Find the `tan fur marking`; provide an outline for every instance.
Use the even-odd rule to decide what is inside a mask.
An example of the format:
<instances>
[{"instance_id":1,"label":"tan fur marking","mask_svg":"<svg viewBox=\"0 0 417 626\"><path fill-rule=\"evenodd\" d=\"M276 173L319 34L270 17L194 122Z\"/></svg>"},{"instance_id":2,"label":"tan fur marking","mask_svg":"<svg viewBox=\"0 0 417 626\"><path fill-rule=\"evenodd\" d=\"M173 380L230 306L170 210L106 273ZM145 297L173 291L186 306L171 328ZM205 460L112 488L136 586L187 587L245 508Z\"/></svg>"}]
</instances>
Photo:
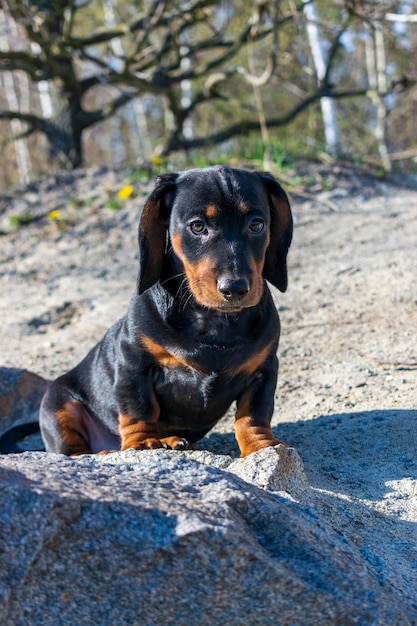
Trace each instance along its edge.
<instances>
[{"instance_id":1,"label":"tan fur marking","mask_svg":"<svg viewBox=\"0 0 417 626\"><path fill-rule=\"evenodd\" d=\"M209 205L206 210L205 213L206 217L209 219L213 218L216 214L217 213L217 209L215 205Z\"/></svg>"},{"instance_id":2,"label":"tan fur marking","mask_svg":"<svg viewBox=\"0 0 417 626\"><path fill-rule=\"evenodd\" d=\"M181 234L180 232L173 234L173 247L177 255L182 261L185 257L182 249L182 242Z\"/></svg>"},{"instance_id":3,"label":"tan fur marking","mask_svg":"<svg viewBox=\"0 0 417 626\"><path fill-rule=\"evenodd\" d=\"M214 274L214 264L212 260L208 258L204 258L198 263L190 263L182 250L181 233L176 233L173 238L173 247L176 254L179 257L183 264L190 288L198 303L211 307L218 307L223 301L217 290L216 281Z\"/></svg>"},{"instance_id":4,"label":"tan fur marking","mask_svg":"<svg viewBox=\"0 0 417 626\"><path fill-rule=\"evenodd\" d=\"M197 263L191 263L187 258L182 250L181 233L176 233L173 237L173 250L183 263L189 286L197 302L205 307L227 310L227 304L217 289L217 285L215 273L215 262L209 257L204 258ZM254 306L258 304L263 292L263 279L262 274L264 259L263 261L257 264L253 261L253 281L248 295L239 302L238 309Z\"/></svg>"},{"instance_id":5,"label":"tan fur marking","mask_svg":"<svg viewBox=\"0 0 417 626\"><path fill-rule=\"evenodd\" d=\"M174 436L171 436L162 438L161 439L162 444L167 447L170 449L186 449L189 447L188 442L185 438Z\"/></svg>"},{"instance_id":6,"label":"tan fur marking","mask_svg":"<svg viewBox=\"0 0 417 626\"><path fill-rule=\"evenodd\" d=\"M87 431L84 426L85 419L91 419L83 405L77 401L69 401L64 404L62 409L56 413L55 417L59 425L62 439L69 450L69 455L74 456L82 454L91 454L91 450L89 446Z\"/></svg>"},{"instance_id":7,"label":"tan fur marking","mask_svg":"<svg viewBox=\"0 0 417 626\"><path fill-rule=\"evenodd\" d=\"M233 375L242 374L248 375L252 374L264 363L268 356L271 350L272 344L271 343L254 355L247 361L241 364L233 373Z\"/></svg>"},{"instance_id":8,"label":"tan fur marking","mask_svg":"<svg viewBox=\"0 0 417 626\"><path fill-rule=\"evenodd\" d=\"M270 425L259 425L255 423L252 414L252 400L248 395L239 401L236 412L235 421L235 434L241 453L241 457L245 457L254 452L266 447L270 447L282 444L286 446L284 442L274 437Z\"/></svg>"},{"instance_id":9,"label":"tan fur marking","mask_svg":"<svg viewBox=\"0 0 417 626\"><path fill-rule=\"evenodd\" d=\"M159 430L157 424L157 419L158 415L154 415L155 423L146 423L136 420L128 415L120 414L119 419L119 428L122 439L122 443L121 450L124 451L128 449L155 449L159 448L180 449L188 448L188 440L177 436L160 437Z\"/></svg>"},{"instance_id":10,"label":"tan fur marking","mask_svg":"<svg viewBox=\"0 0 417 626\"><path fill-rule=\"evenodd\" d=\"M171 353L163 346L159 344L147 336L141 336L141 340L146 349L156 360L161 366L169 368L175 368L180 366L185 367L192 369L196 369L185 360Z\"/></svg>"},{"instance_id":11,"label":"tan fur marking","mask_svg":"<svg viewBox=\"0 0 417 626\"><path fill-rule=\"evenodd\" d=\"M123 451L131 448L138 449L151 449L164 447L158 436L158 430L156 422L158 415L154 415L152 419L156 419L154 423L147 423L133 419L130 415L120 414L119 417L119 430L122 441L121 450Z\"/></svg>"},{"instance_id":12,"label":"tan fur marking","mask_svg":"<svg viewBox=\"0 0 417 626\"><path fill-rule=\"evenodd\" d=\"M286 445L284 442L274 437L270 426L258 426L254 424L251 416L242 416L236 418L235 427L235 434L241 453L241 457L244 457L265 447L272 447L281 444Z\"/></svg>"}]
</instances>

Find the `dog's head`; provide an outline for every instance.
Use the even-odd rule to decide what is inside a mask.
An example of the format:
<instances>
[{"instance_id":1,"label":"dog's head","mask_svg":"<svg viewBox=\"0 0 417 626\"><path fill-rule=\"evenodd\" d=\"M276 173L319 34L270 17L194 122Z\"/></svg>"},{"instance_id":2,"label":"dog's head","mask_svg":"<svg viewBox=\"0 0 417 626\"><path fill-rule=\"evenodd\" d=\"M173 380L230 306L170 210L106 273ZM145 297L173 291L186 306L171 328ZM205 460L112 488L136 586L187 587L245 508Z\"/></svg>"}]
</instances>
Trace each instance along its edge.
<instances>
[{"instance_id":1,"label":"dog's head","mask_svg":"<svg viewBox=\"0 0 417 626\"><path fill-rule=\"evenodd\" d=\"M172 276L185 277L190 291L198 304L228 313L257 305L262 295L265 278L283 292L287 287L287 272L286 259L292 236L292 215L286 194L277 181L268 173L247 171L219 166L160 176L142 211L139 228L140 268L137 292L142 293L160 279L165 255L169 255Z\"/></svg>"}]
</instances>

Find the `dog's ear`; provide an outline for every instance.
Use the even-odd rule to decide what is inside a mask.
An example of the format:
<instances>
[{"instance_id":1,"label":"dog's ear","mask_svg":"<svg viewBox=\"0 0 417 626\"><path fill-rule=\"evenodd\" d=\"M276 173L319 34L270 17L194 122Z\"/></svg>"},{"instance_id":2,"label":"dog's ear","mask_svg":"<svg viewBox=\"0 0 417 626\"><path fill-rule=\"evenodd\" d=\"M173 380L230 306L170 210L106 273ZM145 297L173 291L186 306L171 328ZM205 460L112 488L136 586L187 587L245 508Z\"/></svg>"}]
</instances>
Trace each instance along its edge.
<instances>
[{"instance_id":1,"label":"dog's ear","mask_svg":"<svg viewBox=\"0 0 417 626\"><path fill-rule=\"evenodd\" d=\"M257 172L268 192L269 199L271 220L270 231L270 241L266 252L263 276L283 293L287 288L288 281L287 274L287 264L286 260L288 251L292 240L293 222L289 201L285 191L271 174L264 172Z\"/></svg>"},{"instance_id":2,"label":"dog's ear","mask_svg":"<svg viewBox=\"0 0 417 626\"><path fill-rule=\"evenodd\" d=\"M166 248L167 221L169 221L170 203L167 196L175 189L175 184L178 174L174 173L157 177L154 189L149 196L140 215L138 239L139 243L139 256L140 264L137 282L137 290L140 295L160 279Z\"/></svg>"}]
</instances>

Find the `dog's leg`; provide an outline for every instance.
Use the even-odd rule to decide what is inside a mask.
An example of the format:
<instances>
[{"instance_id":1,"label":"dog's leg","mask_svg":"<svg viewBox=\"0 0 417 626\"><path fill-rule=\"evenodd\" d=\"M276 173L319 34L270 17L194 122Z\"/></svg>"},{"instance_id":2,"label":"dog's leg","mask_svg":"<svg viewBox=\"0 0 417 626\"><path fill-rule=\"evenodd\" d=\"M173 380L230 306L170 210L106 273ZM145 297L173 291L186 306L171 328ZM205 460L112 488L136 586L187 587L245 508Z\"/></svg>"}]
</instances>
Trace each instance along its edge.
<instances>
[{"instance_id":1,"label":"dog's leg","mask_svg":"<svg viewBox=\"0 0 417 626\"><path fill-rule=\"evenodd\" d=\"M144 449L155 449L164 447L163 444L158 435L157 423L149 423L142 421L138 421L138 419L127 414L119 414L119 429L122 442L121 446L121 450L124 451L128 449L135 449L139 450Z\"/></svg>"},{"instance_id":2,"label":"dog's leg","mask_svg":"<svg viewBox=\"0 0 417 626\"><path fill-rule=\"evenodd\" d=\"M170 436L168 437L160 438L163 445L169 449L180 450L184 450L189 448L190 446L189 442L184 438L176 436Z\"/></svg>"},{"instance_id":3,"label":"dog's leg","mask_svg":"<svg viewBox=\"0 0 417 626\"><path fill-rule=\"evenodd\" d=\"M67 400L59 409L52 412L45 409L46 401L41 408L40 419L41 432L47 451L57 453L73 456L92 453L89 441L87 422L91 419L83 405L79 401Z\"/></svg>"},{"instance_id":4,"label":"dog's leg","mask_svg":"<svg viewBox=\"0 0 417 626\"><path fill-rule=\"evenodd\" d=\"M173 436L160 438L158 431L157 424L149 424L142 421L138 421L126 415L120 415L119 420L119 427L122 440L121 450L134 449L140 450L147 449L154 449L163 448L181 450L189 447L188 441L184 438Z\"/></svg>"},{"instance_id":5,"label":"dog's leg","mask_svg":"<svg viewBox=\"0 0 417 626\"><path fill-rule=\"evenodd\" d=\"M271 380L265 381L263 387L258 387L250 388L238 399L235 420L235 434L241 453L241 457L244 457L263 448L268 447L275 446L279 444L286 444L274 436L271 429L270 422L273 410L273 402L275 390L275 380Z\"/></svg>"}]
</instances>

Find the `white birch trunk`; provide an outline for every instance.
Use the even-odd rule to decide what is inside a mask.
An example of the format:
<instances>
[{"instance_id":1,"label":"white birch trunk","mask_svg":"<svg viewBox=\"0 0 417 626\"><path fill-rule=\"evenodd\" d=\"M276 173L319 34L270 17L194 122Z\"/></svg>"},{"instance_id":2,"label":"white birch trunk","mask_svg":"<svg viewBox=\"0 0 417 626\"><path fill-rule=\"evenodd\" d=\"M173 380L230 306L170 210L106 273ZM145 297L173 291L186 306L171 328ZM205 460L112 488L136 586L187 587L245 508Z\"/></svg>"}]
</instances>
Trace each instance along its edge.
<instances>
[{"instance_id":1,"label":"white birch trunk","mask_svg":"<svg viewBox=\"0 0 417 626\"><path fill-rule=\"evenodd\" d=\"M307 23L306 30L317 78L320 82L324 79L326 72L326 54L320 36L320 32L318 24L318 13L315 3L311 1L305 4L303 8ZM335 101L331 98L322 97L320 103L327 151L331 154L336 154L339 143L339 132L337 120L336 105Z\"/></svg>"},{"instance_id":2,"label":"white birch trunk","mask_svg":"<svg viewBox=\"0 0 417 626\"><path fill-rule=\"evenodd\" d=\"M182 109L189 107L192 101L192 84L190 80L182 80L180 83L181 97L180 101ZM183 54L180 64L181 70L188 71L191 67L191 62L188 56L189 48L185 45L180 47L180 54ZM189 116L185 121L183 127L184 139L192 139L194 136L194 124Z\"/></svg>"},{"instance_id":3,"label":"white birch trunk","mask_svg":"<svg viewBox=\"0 0 417 626\"><path fill-rule=\"evenodd\" d=\"M54 113L52 97L51 98L50 86L48 81L39 81L37 84L39 99L43 119L51 119ZM40 47L37 43L33 42L31 44L31 50L33 54L37 55L40 51Z\"/></svg>"},{"instance_id":4,"label":"white birch trunk","mask_svg":"<svg viewBox=\"0 0 417 626\"><path fill-rule=\"evenodd\" d=\"M20 184L26 184L31 180L32 170L31 162L26 140L22 138L14 140L14 147L19 180ZM17 111L21 110L18 95L16 89L15 78L12 72L4 71L1 76L4 88L5 99L9 110L13 111ZM0 11L0 46L6 51L10 49L9 24L4 11ZM17 137L23 134L25 129L23 123L18 119L12 119L10 123L12 134ZM27 80L26 75L22 78ZM22 86L24 92L24 83Z\"/></svg>"},{"instance_id":5,"label":"white birch trunk","mask_svg":"<svg viewBox=\"0 0 417 626\"><path fill-rule=\"evenodd\" d=\"M142 151L144 160L149 158L153 151L146 119L146 116L143 104L140 98L138 97L126 105L128 112L126 118L129 124L133 124L133 130L137 138L140 150ZM113 28L116 24L115 14L112 0L102 0L103 4L104 18L107 25ZM111 47L115 56L122 58L124 54L123 47L120 39L115 38L111 40Z\"/></svg>"},{"instance_id":6,"label":"white birch trunk","mask_svg":"<svg viewBox=\"0 0 417 626\"><path fill-rule=\"evenodd\" d=\"M386 171L391 171L392 166L387 146L386 131L387 108L385 102L385 95L387 90L385 46L382 24L379 22L375 23L373 32L368 29L368 36L366 42L366 60L368 79L372 101L375 107L376 115L375 129L374 133L377 141L380 158L383 166Z\"/></svg>"}]
</instances>

